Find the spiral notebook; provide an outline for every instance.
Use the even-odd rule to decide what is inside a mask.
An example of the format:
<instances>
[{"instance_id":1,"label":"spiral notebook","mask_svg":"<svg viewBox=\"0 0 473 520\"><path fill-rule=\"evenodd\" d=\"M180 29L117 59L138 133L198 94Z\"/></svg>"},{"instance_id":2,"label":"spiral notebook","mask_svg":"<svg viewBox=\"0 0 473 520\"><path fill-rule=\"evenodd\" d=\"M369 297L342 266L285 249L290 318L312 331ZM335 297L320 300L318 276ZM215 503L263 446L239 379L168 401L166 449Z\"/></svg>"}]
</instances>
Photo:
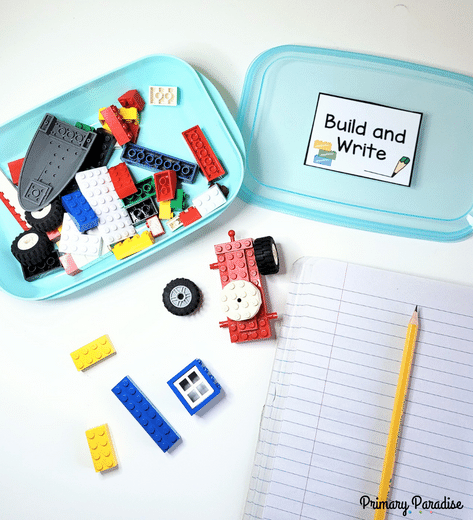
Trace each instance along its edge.
<instances>
[{"instance_id":1,"label":"spiral notebook","mask_svg":"<svg viewBox=\"0 0 473 520\"><path fill-rule=\"evenodd\" d=\"M473 519L473 288L444 283L330 260L304 258L296 262L267 399L264 410L244 519L279 520L370 520L374 517L378 490L407 326L415 305L419 306L419 332L389 498L391 507L386 511L386 519L423 517L447 519Z\"/></svg>"}]
</instances>

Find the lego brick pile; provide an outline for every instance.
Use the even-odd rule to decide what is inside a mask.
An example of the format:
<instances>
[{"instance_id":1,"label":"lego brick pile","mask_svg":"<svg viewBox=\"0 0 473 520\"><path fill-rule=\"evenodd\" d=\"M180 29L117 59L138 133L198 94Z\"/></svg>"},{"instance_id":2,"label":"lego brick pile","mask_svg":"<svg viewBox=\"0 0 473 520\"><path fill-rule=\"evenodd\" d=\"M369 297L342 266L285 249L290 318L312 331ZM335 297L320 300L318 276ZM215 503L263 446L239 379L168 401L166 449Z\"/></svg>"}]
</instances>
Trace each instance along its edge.
<instances>
[{"instance_id":1,"label":"lego brick pile","mask_svg":"<svg viewBox=\"0 0 473 520\"><path fill-rule=\"evenodd\" d=\"M11 251L20 264L25 280L32 281L52 272L64 271L72 277L110 254L121 260L152 246L159 237L190 225L225 204L228 190L216 181L226 173L200 127L196 126L183 131L182 135L195 158L197 164L137 144L140 131L140 115L146 105L138 90L130 90L118 98L121 108L114 105L98 109L99 122L103 126L97 128L78 122L74 126L59 120L51 114L45 115L30 145L26 157L9 163L11 180L0 170L0 199L24 231L12 242ZM177 87L150 87L150 105L175 106L178 102ZM208 182L207 190L190 200L185 186L194 182L200 171ZM121 147L121 162L111 167L107 166L116 147ZM152 173L144 178L132 172L133 167L147 170Z\"/></svg>"}]
</instances>

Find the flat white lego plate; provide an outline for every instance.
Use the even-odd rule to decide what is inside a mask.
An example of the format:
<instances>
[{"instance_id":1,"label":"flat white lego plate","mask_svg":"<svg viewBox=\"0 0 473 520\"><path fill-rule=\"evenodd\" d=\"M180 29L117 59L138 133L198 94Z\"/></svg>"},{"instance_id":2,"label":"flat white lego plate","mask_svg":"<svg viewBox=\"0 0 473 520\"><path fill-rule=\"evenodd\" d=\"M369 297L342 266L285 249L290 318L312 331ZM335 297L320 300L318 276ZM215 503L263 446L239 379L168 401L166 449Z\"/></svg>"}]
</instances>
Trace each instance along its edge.
<instances>
[{"instance_id":1,"label":"flat white lego plate","mask_svg":"<svg viewBox=\"0 0 473 520\"><path fill-rule=\"evenodd\" d=\"M8 175L8 163L24 156L31 140L45 113L51 113L61 120L73 124L78 121L98 128L98 109L112 104L119 105L117 98L130 89L137 89L146 101L146 106L141 114L140 133L137 144L191 162L195 160L181 133L196 125L200 126L227 173L220 182L230 190L224 205L188 227L182 227L171 233L165 224L166 233L158 238L153 246L124 260L117 261L112 254L73 277L61 271L46 276L33 282L26 282L22 276L21 267L10 252L10 247L13 240L22 230L3 204L0 204L0 254L2 260L0 270L0 288L15 296L26 299L44 299L62 296L102 280L171 245L209 223L226 209L238 192L243 178L243 144L241 135L228 109L214 86L204 77L183 61L172 56L156 55L141 59L89 82L40 106L0 127L0 168ZM149 87L155 85L177 85L179 93L177 106L153 106L148 103ZM199 173L194 184L183 184L190 201L205 191L209 185L203 175ZM136 182L153 175L151 171L129 166ZM120 163L121 147L114 152L108 166ZM148 228L143 224L137 229L140 233Z\"/></svg>"}]
</instances>

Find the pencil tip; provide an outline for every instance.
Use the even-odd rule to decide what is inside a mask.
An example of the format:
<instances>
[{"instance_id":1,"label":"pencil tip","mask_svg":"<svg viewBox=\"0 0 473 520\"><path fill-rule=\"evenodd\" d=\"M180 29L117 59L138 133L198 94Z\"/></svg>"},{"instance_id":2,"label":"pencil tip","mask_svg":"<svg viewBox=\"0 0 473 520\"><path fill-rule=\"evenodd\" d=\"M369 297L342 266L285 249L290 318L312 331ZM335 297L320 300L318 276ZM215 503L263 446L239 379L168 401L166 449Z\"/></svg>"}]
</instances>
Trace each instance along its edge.
<instances>
[{"instance_id":1,"label":"pencil tip","mask_svg":"<svg viewBox=\"0 0 473 520\"><path fill-rule=\"evenodd\" d=\"M415 310L414 312L418 312L418 305L416 305Z\"/></svg>"}]
</instances>

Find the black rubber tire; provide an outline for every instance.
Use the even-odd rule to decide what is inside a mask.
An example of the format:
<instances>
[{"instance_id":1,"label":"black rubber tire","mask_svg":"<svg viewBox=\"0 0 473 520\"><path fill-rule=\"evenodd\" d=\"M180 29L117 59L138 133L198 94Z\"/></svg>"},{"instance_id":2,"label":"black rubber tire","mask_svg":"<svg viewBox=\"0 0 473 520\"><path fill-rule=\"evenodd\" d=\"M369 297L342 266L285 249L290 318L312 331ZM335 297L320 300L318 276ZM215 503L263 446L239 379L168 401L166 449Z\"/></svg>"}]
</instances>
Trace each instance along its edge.
<instances>
[{"instance_id":1,"label":"black rubber tire","mask_svg":"<svg viewBox=\"0 0 473 520\"><path fill-rule=\"evenodd\" d=\"M40 231L47 232L55 230L61 225L63 220L64 210L60 199L55 199L47 206L40 211L44 213L48 207L50 209L45 216L32 215L37 212L33 212L26 211L25 216L28 223L34 228Z\"/></svg>"},{"instance_id":2,"label":"black rubber tire","mask_svg":"<svg viewBox=\"0 0 473 520\"><path fill-rule=\"evenodd\" d=\"M52 253L54 246L45 233L42 232L35 229L31 229L22 233L15 238L11 246L11 251L14 257L22 264L26 266L33 266L38 264L43 261Z\"/></svg>"},{"instance_id":3,"label":"black rubber tire","mask_svg":"<svg viewBox=\"0 0 473 520\"><path fill-rule=\"evenodd\" d=\"M255 258L259 272L263 275L275 274L279 272L280 265L279 262L279 257L275 242L271 236L267 236L253 240L253 245L255 253Z\"/></svg>"},{"instance_id":4,"label":"black rubber tire","mask_svg":"<svg viewBox=\"0 0 473 520\"><path fill-rule=\"evenodd\" d=\"M164 289L162 297L165 308L172 314L178 316L186 316L192 314L199 306L201 299L201 294L199 288L190 280L183 278L177 278L168 283Z\"/></svg>"}]
</instances>

